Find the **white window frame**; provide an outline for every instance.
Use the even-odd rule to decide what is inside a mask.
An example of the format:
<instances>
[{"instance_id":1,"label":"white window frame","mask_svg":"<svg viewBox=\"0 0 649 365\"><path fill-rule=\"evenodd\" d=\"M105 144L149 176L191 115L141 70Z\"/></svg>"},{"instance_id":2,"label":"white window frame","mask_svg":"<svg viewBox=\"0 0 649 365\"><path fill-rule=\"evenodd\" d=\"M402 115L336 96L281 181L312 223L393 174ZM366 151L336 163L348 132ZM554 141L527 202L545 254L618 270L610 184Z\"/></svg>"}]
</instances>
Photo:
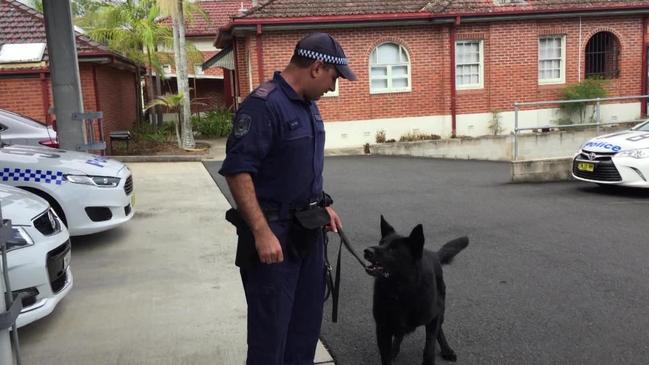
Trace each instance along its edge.
<instances>
[{"instance_id":1,"label":"white window frame","mask_svg":"<svg viewBox=\"0 0 649 365\"><path fill-rule=\"evenodd\" d=\"M334 91L329 91L324 94L323 93L323 97L335 97L339 96L339 79L336 79Z\"/></svg>"},{"instance_id":2,"label":"white window frame","mask_svg":"<svg viewBox=\"0 0 649 365\"><path fill-rule=\"evenodd\" d=\"M370 53L368 65L368 74L370 94L397 93L400 92L411 92L412 88L411 63L411 57L406 47L398 43L389 41L388 42L384 42L376 46ZM378 48L387 44L393 44L399 47L399 57L401 57L401 52L403 51L408 59L407 62L403 62L398 64L382 64L374 63L372 56ZM385 66L387 70L385 78L380 79L387 79L387 88L383 89L373 89L372 84L373 79L372 74L372 67L376 67L378 66ZM408 83L408 87L392 87L392 66L406 66L406 75Z\"/></svg>"},{"instance_id":3,"label":"white window frame","mask_svg":"<svg viewBox=\"0 0 649 365\"><path fill-rule=\"evenodd\" d=\"M455 78L456 90L484 89L484 40L478 39L468 39L466 40L459 40L455 42L456 51L455 54ZM457 82L458 72L458 66L465 66L471 64L458 64L457 60L458 58L458 45L463 43L478 43L479 60L478 69L478 83L474 84L465 84L461 85Z\"/></svg>"},{"instance_id":4,"label":"white window frame","mask_svg":"<svg viewBox=\"0 0 649 365\"><path fill-rule=\"evenodd\" d=\"M539 36L538 47L538 62L537 66L538 76L538 85L559 84L565 84L565 75L566 53L566 35L545 35L540 37ZM560 37L561 43L560 73L560 78L548 79L541 79L541 62L546 60L541 60L541 41L544 39L555 39Z\"/></svg>"}]
</instances>

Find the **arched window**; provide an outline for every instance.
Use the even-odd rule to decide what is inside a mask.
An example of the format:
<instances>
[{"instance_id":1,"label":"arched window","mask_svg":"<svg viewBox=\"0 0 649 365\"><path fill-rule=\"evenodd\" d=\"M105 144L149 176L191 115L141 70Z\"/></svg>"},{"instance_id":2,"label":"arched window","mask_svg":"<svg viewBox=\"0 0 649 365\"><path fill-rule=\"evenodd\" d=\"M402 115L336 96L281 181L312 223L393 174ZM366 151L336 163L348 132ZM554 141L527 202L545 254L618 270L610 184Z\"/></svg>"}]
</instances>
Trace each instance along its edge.
<instances>
[{"instance_id":1,"label":"arched window","mask_svg":"<svg viewBox=\"0 0 649 365\"><path fill-rule=\"evenodd\" d=\"M370 68L369 72L370 78L370 93L396 92L411 91L411 74L409 57L405 48L399 44L393 43L383 43L375 48L370 55Z\"/></svg>"},{"instance_id":2,"label":"arched window","mask_svg":"<svg viewBox=\"0 0 649 365\"><path fill-rule=\"evenodd\" d=\"M586 77L596 77L608 79L619 77L619 51L620 49L619 42L616 36L610 32L603 31L597 33L591 37L587 44L585 58L586 63L585 67Z\"/></svg>"}]
</instances>

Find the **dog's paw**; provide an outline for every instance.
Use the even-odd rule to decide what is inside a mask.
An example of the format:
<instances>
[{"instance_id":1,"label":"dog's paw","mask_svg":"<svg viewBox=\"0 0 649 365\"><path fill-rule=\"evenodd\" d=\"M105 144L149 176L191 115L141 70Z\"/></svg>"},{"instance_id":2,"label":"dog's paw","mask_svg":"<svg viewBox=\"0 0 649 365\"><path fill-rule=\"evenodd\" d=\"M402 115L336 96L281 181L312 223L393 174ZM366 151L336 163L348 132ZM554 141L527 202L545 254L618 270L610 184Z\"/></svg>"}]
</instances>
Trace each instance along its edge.
<instances>
[{"instance_id":1,"label":"dog's paw","mask_svg":"<svg viewBox=\"0 0 649 365\"><path fill-rule=\"evenodd\" d=\"M451 352L442 352L441 355L442 358L448 361L455 362L457 361L457 356L455 352L453 351L449 351Z\"/></svg>"}]
</instances>

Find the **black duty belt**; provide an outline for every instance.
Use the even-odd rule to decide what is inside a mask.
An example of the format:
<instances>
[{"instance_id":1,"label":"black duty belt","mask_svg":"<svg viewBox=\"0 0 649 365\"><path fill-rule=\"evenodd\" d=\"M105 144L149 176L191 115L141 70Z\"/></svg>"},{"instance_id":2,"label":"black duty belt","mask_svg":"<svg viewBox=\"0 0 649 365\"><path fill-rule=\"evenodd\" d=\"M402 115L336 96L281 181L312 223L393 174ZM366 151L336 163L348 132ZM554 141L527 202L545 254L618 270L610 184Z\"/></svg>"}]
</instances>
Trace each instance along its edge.
<instances>
[{"instance_id":1,"label":"black duty belt","mask_svg":"<svg viewBox=\"0 0 649 365\"><path fill-rule=\"evenodd\" d=\"M332 322L336 323L338 315L338 308L340 285L341 263L341 254L343 245L349 251L365 270L367 270L368 266L360 256L355 252L343 230L338 226L338 234L340 238L340 242L338 250L335 277L332 277L331 273L332 269L328 259L327 248L328 239L325 233L325 262L328 273L327 278L327 293L325 297L325 301L331 294L332 300Z\"/></svg>"},{"instance_id":2,"label":"black duty belt","mask_svg":"<svg viewBox=\"0 0 649 365\"><path fill-rule=\"evenodd\" d=\"M270 222L278 221L282 219L292 219L294 214L298 212L306 210L311 209L318 206L324 206L322 200L314 200L300 204L290 204L286 216L282 217L281 210L274 208L261 208L267 221Z\"/></svg>"}]
</instances>

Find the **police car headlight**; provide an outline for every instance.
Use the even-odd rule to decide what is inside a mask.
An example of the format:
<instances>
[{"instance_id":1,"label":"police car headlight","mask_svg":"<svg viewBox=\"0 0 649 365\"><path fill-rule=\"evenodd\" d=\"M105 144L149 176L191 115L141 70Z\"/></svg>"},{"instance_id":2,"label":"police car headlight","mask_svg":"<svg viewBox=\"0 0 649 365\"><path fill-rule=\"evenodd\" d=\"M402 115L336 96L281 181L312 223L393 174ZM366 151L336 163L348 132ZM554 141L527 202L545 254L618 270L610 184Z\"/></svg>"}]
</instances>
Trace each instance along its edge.
<instances>
[{"instance_id":1,"label":"police car headlight","mask_svg":"<svg viewBox=\"0 0 649 365\"><path fill-rule=\"evenodd\" d=\"M639 159L649 158L649 148L644 148L640 149L636 149L623 151L619 152L616 156L621 157L629 157Z\"/></svg>"},{"instance_id":2,"label":"police car headlight","mask_svg":"<svg viewBox=\"0 0 649 365\"><path fill-rule=\"evenodd\" d=\"M35 243L23 227L17 226L12 226L11 236L6 243L7 251L11 251L17 249L22 248L33 245Z\"/></svg>"},{"instance_id":3,"label":"police car headlight","mask_svg":"<svg viewBox=\"0 0 649 365\"><path fill-rule=\"evenodd\" d=\"M102 187L117 187L121 178L111 177L96 176L78 175L66 175L66 180L73 183L91 185Z\"/></svg>"}]
</instances>

